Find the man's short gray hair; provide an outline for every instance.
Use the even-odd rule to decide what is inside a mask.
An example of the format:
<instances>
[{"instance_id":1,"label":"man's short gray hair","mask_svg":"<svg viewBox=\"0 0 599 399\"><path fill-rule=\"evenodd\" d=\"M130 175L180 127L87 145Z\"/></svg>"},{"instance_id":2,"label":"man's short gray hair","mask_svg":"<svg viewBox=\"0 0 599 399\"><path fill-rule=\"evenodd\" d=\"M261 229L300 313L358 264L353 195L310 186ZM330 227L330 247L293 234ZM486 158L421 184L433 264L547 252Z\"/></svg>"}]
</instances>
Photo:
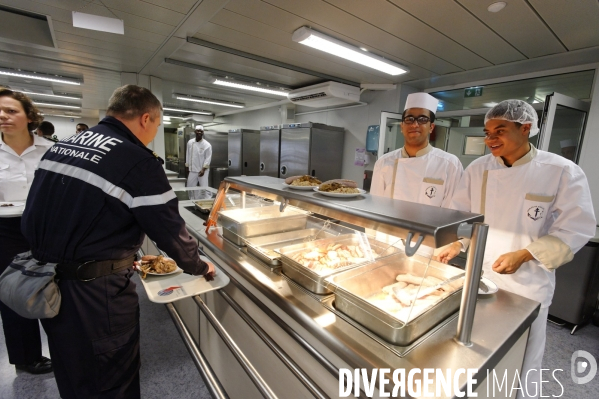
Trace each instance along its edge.
<instances>
[{"instance_id":1,"label":"man's short gray hair","mask_svg":"<svg viewBox=\"0 0 599 399\"><path fill-rule=\"evenodd\" d=\"M150 114L151 118L154 119L156 113L162 111L162 105L155 95L149 89L134 85L126 85L116 89L110 98L108 107L106 113L107 116L119 117L126 120L139 117L146 113Z\"/></svg>"}]
</instances>

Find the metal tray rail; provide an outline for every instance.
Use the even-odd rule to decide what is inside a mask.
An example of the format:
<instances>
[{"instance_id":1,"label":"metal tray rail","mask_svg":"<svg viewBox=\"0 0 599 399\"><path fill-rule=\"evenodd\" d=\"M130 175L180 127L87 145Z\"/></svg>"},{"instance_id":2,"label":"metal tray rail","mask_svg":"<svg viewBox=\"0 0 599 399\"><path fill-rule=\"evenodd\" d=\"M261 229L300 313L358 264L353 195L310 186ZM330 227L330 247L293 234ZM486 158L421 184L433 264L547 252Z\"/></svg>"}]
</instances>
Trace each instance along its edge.
<instances>
[{"instance_id":1,"label":"metal tray rail","mask_svg":"<svg viewBox=\"0 0 599 399\"><path fill-rule=\"evenodd\" d=\"M448 284L457 290L441 299L429 309L422 313L411 318L407 323L369 302L367 298L378 292L385 286L395 283L397 274L408 273L419 276L432 276L442 280L446 280L458 274L463 274L463 270L434 261L431 261L418 255L409 258L404 254L397 254L330 277L328 281L335 294L335 305L337 309L366 327L390 343L405 346L413 342L447 317L457 311L460 305L462 281L458 280Z\"/></svg>"},{"instance_id":2,"label":"metal tray rail","mask_svg":"<svg viewBox=\"0 0 599 399\"><path fill-rule=\"evenodd\" d=\"M232 242L239 246L245 246L245 238L272 234L281 232L305 229L309 212L293 207L286 207L282 213L277 205L255 208L227 210L219 210L219 223L223 228L223 236Z\"/></svg>"},{"instance_id":3,"label":"metal tray rail","mask_svg":"<svg viewBox=\"0 0 599 399\"><path fill-rule=\"evenodd\" d=\"M356 232L349 234L339 236L281 248L276 251L281 254L282 268L283 273L310 291L317 294L329 294L333 292L328 286L327 278L333 275L359 266L373 261L379 257L383 257L391 255L398 252L398 249L370 238L363 233ZM329 245L330 244L335 244L359 246L364 253L365 260L319 273L299 263L292 258L295 254L306 251L312 248Z\"/></svg>"}]
</instances>

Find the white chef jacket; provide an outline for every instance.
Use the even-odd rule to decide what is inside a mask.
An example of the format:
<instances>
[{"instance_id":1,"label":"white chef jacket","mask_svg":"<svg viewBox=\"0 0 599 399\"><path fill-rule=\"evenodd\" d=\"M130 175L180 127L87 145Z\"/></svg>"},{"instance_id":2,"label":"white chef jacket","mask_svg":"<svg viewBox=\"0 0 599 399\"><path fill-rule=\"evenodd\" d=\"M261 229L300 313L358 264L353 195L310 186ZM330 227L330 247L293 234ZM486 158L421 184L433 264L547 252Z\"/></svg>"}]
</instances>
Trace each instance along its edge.
<instances>
[{"instance_id":1,"label":"white chef jacket","mask_svg":"<svg viewBox=\"0 0 599 399\"><path fill-rule=\"evenodd\" d=\"M33 134L34 143L19 155L5 143L0 134L0 201L11 201L26 200L35 172L44 153L55 143L51 141Z\"/></svg>"},{"instance_id":2,"label":"white chef jacket","mask_svg":"<svg viewBox=\"0 0 599 399\"><path fill-rule=\"evenodd\" d=\"M415 157L410 157L403 147L399 149L384 155L375 163L370 193L374 195L388 197L401 200L436 206L449 207L455 187L459 183L463 170L462 164L456 156L436 148L429 144L424 148L418 151Z\"/></svg>"},{"instance_id":3,"label":"white chef jacket","mask_svg":"<svg viewBox=\"0 0 599 399\"><path fill-rule=\"evenodd\" d=\"M193 138L188 141L187 146L186 158L186 162L185 166L189 168L190 172L194 172L198 173L204 168L209 169L211 161L212 153L212 149L211 144L204 139L198 142Z\"/></svg>"},{"instance_id":4,"label":"white chef jacket","mask_svg":"<svg viewBox=\"0 0 599 399\"><path fill-rule=\"evenodd\" d=\"M501 288L537 301L545 308L549 306L555 289L555 276L554 269L572 260L575 252L582 248L595 233L596 222L588 182L584 173L580 167L563 157L537 149L531 145L531 151L508 168L501 158L489 154L474 161L466 168L463 177L454 194L451 206L456 209L484 214L489 228L483 266L484 273ZM493 272L491 267L500 255L527 248L535 259L524 263L514 274L500 274Z\"/></svg>"},{"instance_id":5,"label":"white chef jacket","mask_svg":"<svg viewBox=\"0 0 599 399\"><path fill-rule=\"evenodd\" d=\"M434 206L449 207L454 190L459 182L463 172L463 166L457 157L434 147L429 144L417 152L415 157L410 157L404 147L384 155L375 163L370 193L374 195L387 197ZM368 230L367 234L374 235L378 241L393 245L403 250L404 246L398 238L382 233ZM433 248L421 245L418 251L422 256L430 257L433 253Z\"/></svg>"}]
</instances>

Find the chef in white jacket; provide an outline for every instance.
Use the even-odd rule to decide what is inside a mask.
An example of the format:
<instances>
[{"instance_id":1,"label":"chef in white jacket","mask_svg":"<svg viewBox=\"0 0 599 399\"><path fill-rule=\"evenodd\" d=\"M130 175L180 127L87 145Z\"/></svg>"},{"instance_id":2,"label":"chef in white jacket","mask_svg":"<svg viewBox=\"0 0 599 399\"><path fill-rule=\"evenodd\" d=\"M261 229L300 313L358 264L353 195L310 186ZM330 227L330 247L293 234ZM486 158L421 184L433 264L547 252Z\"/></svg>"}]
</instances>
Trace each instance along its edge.
<instances>
[{"instance_id":1,"label":"chef in white jacket","mask_svg":"<svg viewBox=\"0 0 599 399\"><path fill-rule=\"evenodd\" d=\"M208 182L209 170L212 154L212 149L211 144L204 139L204 129L202 125L196 125L194 130L195 138L190 139L187 144L186 161L186 171L188 174L187 187L196 187L194 186L208 187Z\"/></svg>"},{"instance_id":2,"label":"chef in white jacket","mask_svg":"<svg viewBox=\"0 0 599 399\"><path fill-rule=\"evenodd\" d=\"M429 137L434 128L435 113L439 100L426 93L411 93L407 98L402 118L401 128L404 139L404 147L386 154L377 160L374 167L370 194L375 195L434 206L448 207L450 203L454 189L460 180L463 170L462 164L456 156L436 148L429 143ZM368 234L375 235L377 240L403 248L403 244L396 238L382 233L367 231ZM433 251L430 247L421 246L419 253L426 256L432 255Z\"/></svg>"},{"instance_id":3,"label":"chef in white jacket","mask_svg":"<svg viewBox=\"0 0 599 399\"><path fill-rule=\"evenodd\" d=\"M564 157L537 149L527 140L538 133L536 110L529 104L520 100L506 100L489 110L485 117L485 143L492 153L476 160L467 167L463 177L453 196L452 208L484 214L489 228L483 266L485 275L503 289L540 302L540 313L531 327L521 374L522 388L517 397L539 397L540 373L545 344L546 321L555 286L555 269L573 259L574 254L594 236L596 223L588 182L581 168ZM462 249L462 243L456 242L443 250L439 255L440 260L446 263Z\"/></svg>"},{"instance_id":4,"label":"chef in white jacket","mask_svg":"<svg viewBox=\"0 0 599 399\"><path fill-rule=\"evenodd\" d=\"M426 93L414 93L408 95L402 118L401 128L406 144L401 148L383 155L376 163L374 167L370 194L435 206L449 206L453 192L462 175L463 168L459 160L456 156L431 146L429 142L429 137L434 128L435 114L439 100Z\"/></svg>"}]
</instances>

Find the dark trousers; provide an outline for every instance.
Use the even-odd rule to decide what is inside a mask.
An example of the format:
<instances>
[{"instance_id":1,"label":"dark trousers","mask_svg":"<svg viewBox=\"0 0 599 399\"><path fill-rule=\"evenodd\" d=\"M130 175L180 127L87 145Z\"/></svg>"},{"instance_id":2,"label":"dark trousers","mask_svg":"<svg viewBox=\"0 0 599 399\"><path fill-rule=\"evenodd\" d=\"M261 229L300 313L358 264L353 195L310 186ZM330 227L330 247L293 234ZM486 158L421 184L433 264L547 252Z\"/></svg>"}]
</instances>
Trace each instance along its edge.
<instances>
[{"instance_id":1,"label":"dark trousers","mask_svg":"<svg viewBox=\"0 0 599 399\"><path fill-rule=\"evenodd\" d=\"M21 316L16 313L0 301L0 310L9 360L10 364L28 364L36 361L40 359L42 355L41 341L39 323L37 319L28 319ZM29 250L29 245L21 232L20 226L21 218L17 217L15 218L0 218L0 274L6 269L14 257L18 254Z\"/></svg>"},{"instance_id":2,"label":"dark trousers","mask_svg":"<svg viewBox=\"0 0 599 399\"><path fill-rule=\"evenodd\" d=\"M140 366L139 339L139 307L135 284L131 279L133 272L130 268L121 272L86 282L75 280L59 280L62 301L59 313L55 318L41 320L48 337L48 341L56 380L62 399L131 399L140 398L139 372Z\"/></svg>"}]
</instances>

